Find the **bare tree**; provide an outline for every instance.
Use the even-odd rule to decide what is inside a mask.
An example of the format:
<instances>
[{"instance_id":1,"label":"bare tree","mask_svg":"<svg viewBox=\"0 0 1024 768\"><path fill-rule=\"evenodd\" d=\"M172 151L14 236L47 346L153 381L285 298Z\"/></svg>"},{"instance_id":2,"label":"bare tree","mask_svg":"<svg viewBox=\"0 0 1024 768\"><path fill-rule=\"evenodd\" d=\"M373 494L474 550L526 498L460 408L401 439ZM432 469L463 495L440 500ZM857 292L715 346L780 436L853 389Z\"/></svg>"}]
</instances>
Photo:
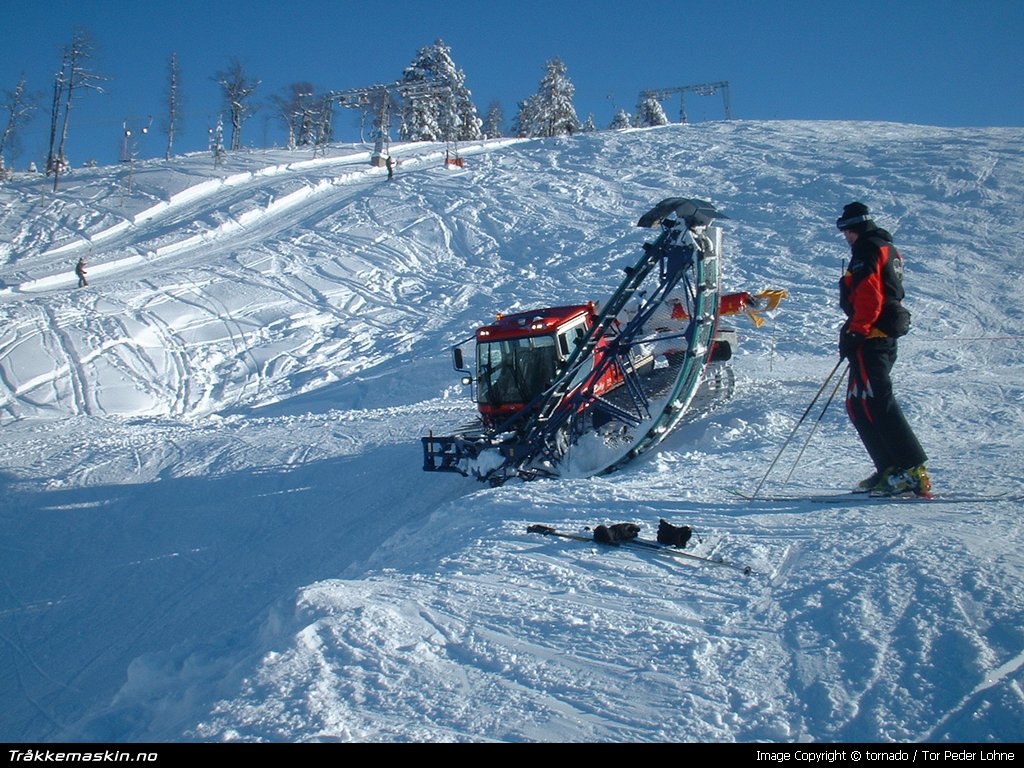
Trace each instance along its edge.
<instances>
[{"instance_id":1,"label":"bare tree","mask_svg":"<svg viewBox=\"0 0 1024 768\"><path fill-rule=\"evenodd\" d=\"M50 149L47 165L47 173L54 173L54 191L56 191L60 174L68 168L65 152L65 147L68 135L70 113L78 92L92 90L102 94L103 90L100 83L107 79L87 68L95 54L95 44L90 33L82 29L74 31L71 43L64 49L61 66L55 78L54 88L53 111L51 117L51 132ZM59 123L61 127L58 143L57 128Z\"/></svg>"},{"instance_id":2,"label":"bare tree","mask_svg":"<svg viewBox=\"0 0 1024 768\"><path fill-rule=\"evenodd\" d=\"M325 152L328 144L333 140L333 131L334 99L329 95L323 95L321 98L321 103L315 126L315 135L314 152L318 151Z\"/></svg>"},{"instance_id":3,"label":"bare tree","mask_svg":"<svg viewBox=\"0 0 1024 768\"><path fill-rule=\"evenodd\" d=\"M217 73L214 78L222 88L231 123L231 137L230 148L233 152L241 147L241 127L246 118L255 112L257 107L250 102L252 96L262 81L249 78L244 71L240 62L236 59L232 59L228 69Z\"/></svg>"},{"instance_id":4,"label":"bare tree","mask_svg":"<svg viewBox=\"0 0 1024 768\"><path fill-rule=\"evenodd\" d=\"M287 146L290 150L300 146L307 146L315 143L319 132L321 101L314 99L314 86L307 82L296 82L286 88L283 95L275 95L271 98L278 112L278 116L285 125L287 132Z\"/></svg>"},{"instance_id":5,"label":"bare tree","mask_svg":"<svg viewBox=\"0 0 1024 768\"><path fill-rule=\"evenodd\" d=\"M0 176L3 176L4 160L5 149L13 154L17 143L17 130L26 124L37 107L35 94L26 93L26 76L22 74L14 91L6 91L3 107L8 113L8 118L2 134L0 134Z\"/></svg>"},{"instance_id":6,"label":"bare tree","mask_svg":"<svg viewBox=\"0 0 1024 768\"><path fill-rule=\"evenodd\" d=\"M165 159L169 160L172 156L175 133L181 122L179 87L180 75L176 53L172 53L169 61L168 98L167 133L167 141Z\"/></svg>"}]
</instances>

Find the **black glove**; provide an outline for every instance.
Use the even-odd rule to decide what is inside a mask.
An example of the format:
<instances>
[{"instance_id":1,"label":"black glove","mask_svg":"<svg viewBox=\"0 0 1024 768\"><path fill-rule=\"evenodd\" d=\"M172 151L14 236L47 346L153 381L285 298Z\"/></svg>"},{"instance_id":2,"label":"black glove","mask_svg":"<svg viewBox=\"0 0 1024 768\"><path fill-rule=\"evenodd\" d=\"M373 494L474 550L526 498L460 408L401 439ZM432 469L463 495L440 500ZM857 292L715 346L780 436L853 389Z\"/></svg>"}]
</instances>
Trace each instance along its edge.
<instances>
[{"instance_id":1,"label":"black glove","mask_svg":"<svg viewBox=\"0 0 1024 768\"><path fill-rule=\"evenodd\" d=\"M863 344L866 337L858 333L844 330L840 335L838 347L840 359L852 359Z\"/></svg>"},{"instance_id":2,"label":"black glove","mask_svg":"<svg viewBox=\"0 0 1024 768\"><path fill-rule=\"evenodd\" d=\"M594 540L603 543L616 545L623 541L627 541L637 538L640 529L639 525L632 523L618 523L610 526L600 525L594 529Z\"/></svg>"},{"instance_id":3,"label":"black glove","mask_svg":"<svg viewBox=\"0 0 1024 768\"><path fill-rule=\"evenodd\" d=\"M685 547L692 535L692 529L688 526L674 526L661 518L657 535L657 541L663 544L681 548Z\"/></svg>"}]
</instances>

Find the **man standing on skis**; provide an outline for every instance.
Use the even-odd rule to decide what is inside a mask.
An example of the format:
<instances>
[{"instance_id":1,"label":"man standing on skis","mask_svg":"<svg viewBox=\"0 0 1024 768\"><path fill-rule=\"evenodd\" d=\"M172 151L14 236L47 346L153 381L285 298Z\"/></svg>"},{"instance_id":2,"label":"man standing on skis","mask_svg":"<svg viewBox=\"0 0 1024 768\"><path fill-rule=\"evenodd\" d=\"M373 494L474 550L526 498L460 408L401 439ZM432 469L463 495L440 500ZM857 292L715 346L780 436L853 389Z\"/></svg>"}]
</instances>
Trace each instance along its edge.
<instances>
[{"instance_id":1,"label":"man standing on skis","mask_svg":"<svg viewBox=\"0 0 1024 768\"><path fill-rule=\"evenodd\" d=\"M86 275L87 273L87 266L85 258L83 257L78 260L75 269L75 273L78 278L78 287L80 288L88 286Z\"/></svg>"},{"instance_id":2,"label":"man standing on skis","mask_svg":"<svg viewBox=\"0 0 1024 768\"><path fill-rule=\"evenodd\" d=\"M903 263L889 232L876 226L866 205L853 201L846 206L836 224L851 248L851 261L840 282L840 305L847 317L840 334L839 352L850 364L846 405L849 416L875 466L875 472L859 484L855 490L880 495L905 495L930 496L931 486L925 463L928 458L894 398L890 372L897 358L897 339L909 330L910 314L902 305L904 290L902 285Z\"/></svg>"}]
</instances>

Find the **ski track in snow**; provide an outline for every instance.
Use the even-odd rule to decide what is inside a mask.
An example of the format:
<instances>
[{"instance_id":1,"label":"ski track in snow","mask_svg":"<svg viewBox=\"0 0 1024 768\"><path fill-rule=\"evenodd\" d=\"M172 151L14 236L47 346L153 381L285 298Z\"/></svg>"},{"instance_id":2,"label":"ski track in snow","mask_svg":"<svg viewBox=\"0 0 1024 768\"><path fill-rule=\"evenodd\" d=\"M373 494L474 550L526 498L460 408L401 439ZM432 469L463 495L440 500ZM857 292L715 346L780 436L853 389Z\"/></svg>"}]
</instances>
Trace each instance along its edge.
<instances>
[{"instance_id":1,"label":"ski track in snow","mask_svg":"<svg viewBox=\"0 0 1024 768\"><path fill-rule=\"evenodd\" d=\"M20 177L0 187L0 554L0 732L8 741L1020 741L1024 736L1024 565L1018 503L829 506L800 500L744 502L731 492L754 489L833 363L840 319L834 290L847 250L830 223L851 198L868 201L903 251L913 329L900 345L896 392L927 449L937 492L985 493L1024 486L1020 455L1024 413L1020 199L1024 198L1021 129L942 129L889 123L730 122L467 145L465 170L443 168L443 145L392 145L403 162L389 184L363 147L336 147L319 159L278 151L239 153L218 170L202 155L136 164L129 193L125 167L76 170L53 197L43 179ZM474 410L451 367L448 348L498 312L608 298L648 235L633 224L662 197L710 198L725 213L725 290L787 289L791 294L760 331L740 317L736 396L708 417L684 424L654 453L605 478L481 486L470 479L423 474L419 437L467 422ZM869 469L838 398L821 419L789 485L782 482L808 433L800 431L764 489L793 495L845 488ZM663 555L527 534L531 522L582 532L604 522L636 521L653 540L659 517L695 528L690 553L751 567L753 573ZM74 290L73 263L88 255L91 287Z\"/></svg>"}]
</instances>

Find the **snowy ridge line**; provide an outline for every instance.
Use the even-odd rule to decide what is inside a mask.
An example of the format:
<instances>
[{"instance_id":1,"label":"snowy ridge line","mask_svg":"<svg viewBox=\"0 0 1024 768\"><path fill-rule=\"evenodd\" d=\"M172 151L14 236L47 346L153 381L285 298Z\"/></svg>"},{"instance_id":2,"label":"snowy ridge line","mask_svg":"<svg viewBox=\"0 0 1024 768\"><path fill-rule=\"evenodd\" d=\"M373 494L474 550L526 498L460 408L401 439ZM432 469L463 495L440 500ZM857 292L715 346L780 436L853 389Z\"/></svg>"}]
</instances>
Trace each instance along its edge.
<instances>
[{"instance_id":1,"label":"snowy ridge line","mask_svg":"<svg viewBox=\"0 0 1024 768\"><path fill-rule=\"evenodd\" d=\"M337 158L321 158L277 165L199 183L139 213L92 236L45 251L39 256L46 257L69 253L84 247L91 247L142 223L150 224L158 217L186 204L214 196L223 189L240 186L257 179L334 164L348 164L369 159L369 151L364 151ZM380 168L365 168L349 173L321 180L311 187L306 187L273 200L263 208L246 211L234 219L221 223L217 227L159 247L145 255L158 258L183 252L268 219L277 214L293 209L316 196L335 187L355 182L366 177L383 173ZM62 272L1 289L0 295L51 290L73 283L75 278ZM142 262L144 256L134 255L89 268L91 276L109 275ZM481 142L459 149L460 155L474 155L522 142L526 139L505 139ZM445 159L446 152L435 150L414 155L402 161L409 166L420 167Z\"/></svg>"},{"instance_id":2,"label":"snowy ridge line","mask_svg":"<svg viewBox=\"0 0 1024 768\"><path fill-rule=\"evenodd\" d=\"M214 228L159 247L147 253L150 258L158 258L183 252L267 220L276 215L297 207L317 195L332 188L357 181L369 173L368 169L323 180L311 187L306 187L274 200L261 209L248 210L235 219L223 222ZM61 272L0 290L0 294L37 292L72 284L76 278ZM108 261L90 268L90 276L108 275L135 265L146 259L141 255L134 255L112 261ZM56 251L47 251L43 256L53 255ZM227 186L222 183L217 185L217 190ZM117 225L117 231L124 229Z\"/></svg>"},{"instance_id":3,"label":"snowy ridge line","mask_svg":"<svg viewBox=\"0 0 1024 768\"><path fill-rule=\"evenodd\" d=\"M336 186L353 181L364 175L365 170L321 181L310 187L305 187L268 203L265 207L247 211L236 218L219 224L216 228L204 231L183 239L155 249L152 254L159 258L184 251L256 224L304 203L316 195Z\"/></svg>"},{"instance_id":4,"label":"snowy ridge line","mask_svg":"<svg viewBox=\"0 0 1024 768\"><path fill-rule=\"evenodd\" d=\"M134 225L149 221L184 204L214 196L222 189L244 185L249 182L290 172L302 172L333 165L345 165L369 160L370 151L362 151L340 156L319 158L273 165L253 171L246 171L219 178L201 182L171 196L168 200L159 202L110 227L91 235L84 235L79 239L47 250L40 255L46 257L73 252L84 247L90 247L119 234Z\"/></svg>"}]
</instances>

